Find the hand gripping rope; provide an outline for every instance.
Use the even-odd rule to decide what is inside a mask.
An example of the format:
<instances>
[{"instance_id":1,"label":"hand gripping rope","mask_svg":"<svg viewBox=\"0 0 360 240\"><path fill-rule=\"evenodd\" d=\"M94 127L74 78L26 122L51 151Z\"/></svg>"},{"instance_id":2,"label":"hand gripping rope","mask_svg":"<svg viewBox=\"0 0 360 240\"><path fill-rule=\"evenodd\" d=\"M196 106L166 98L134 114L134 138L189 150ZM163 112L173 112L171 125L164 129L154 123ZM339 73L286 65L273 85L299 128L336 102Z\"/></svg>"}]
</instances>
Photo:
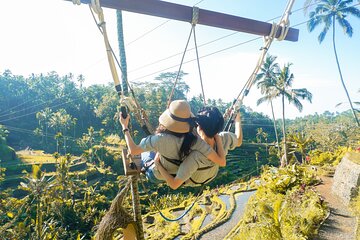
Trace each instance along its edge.
<instances>
[{"instance_id":1,"label":"hand gripping rope","mask_svg":"<svg viewBox=\"0 0 360 240\"><path fill-rule=\"evenodd\" d=\"M107 56L112 76L115 84L115 88L121 100L120 102L124 108L122 114L126 113L124 105L133 110L136 108L141 109L137 103L135 99L125 98L119 79L115 65L114 58L115 58L119 68L123 73L123 70L120 65L109 42L106 29L106 24L104 19L104 15L99 0L91 0L90 9L95 22L97 23L97 26L103 36L106 48ZM131 188L133 208L133 218L136 225L136 231L137 239L144 240L144 234L141 215L139 194L138 187L138 176L131 176ZM147 119L146 117L141 117L139 113L143 113L146 116L143 111L140 110L135 112L135 115L138 121L146 122ZM97 21L93 13L93 11L98 15L99 23ZM76 0L72 2L75 4L79 4L80 1ZM131 90L131 91L133 95L133 91ZM148 128L146 128L148 131L149 132ZM147 124L143 124L146 126ZM116 199L113 200L116 201Z\"/></svg>"},{"instance_id":2,"label":"hand gripping rope","mask_svg":"<svg viewBox=\"0 0 360 240\"><path fill-rule=\"evenodd\" d=\"M94 20L100 32L102 33L107 53L107 57L117 93L120 98L120 111L124 118L127 114L126 109L133 111L135 117L141 126L146 135L150 135L153 131L153 129L149 122L148 117L146 113L140 105L136 98L135 94L129 83L128 79L125 79L128 88L132 96L125 96L124 89L121 85L117 71L115 65L114 59L122 74L122 75L126 75L119 62L110 44L107 34L105 21L103 12L100 5L99 0L92 0L89 6ZM97 13L99 21L97 21L95 16L93 12Z\"/></svg>"}]
</instances>

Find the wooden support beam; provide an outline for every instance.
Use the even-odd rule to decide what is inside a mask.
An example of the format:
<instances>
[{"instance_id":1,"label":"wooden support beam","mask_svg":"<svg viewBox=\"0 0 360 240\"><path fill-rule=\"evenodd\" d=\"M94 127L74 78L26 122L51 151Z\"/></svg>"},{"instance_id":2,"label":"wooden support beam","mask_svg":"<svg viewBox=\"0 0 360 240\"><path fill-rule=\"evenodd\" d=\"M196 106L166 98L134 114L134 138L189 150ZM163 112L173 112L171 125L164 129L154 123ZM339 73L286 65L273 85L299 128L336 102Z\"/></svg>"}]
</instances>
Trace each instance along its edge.
<instances>
[{"instance_id":1,"label":"wooden support beam","mask_svg":"<svg viewBox=\"0 0 360 240\"><path fill-rule=\"evenodd\" d=\"M191 7L158 0L100 0L101 7L115 9L165 18L170 19L188 22L192 23L192 14L193 8ZM267 36L271 33L272 24L246 18L231 15L207 10L199 9L199 15L198 24L215 27L263 36ZM298 41L299 29L290 28L285 39L289 41ZM279 37L281 33L281 26L278 30L276 37ZM81 0L81 2L87 4L91 2L90 0ZM64 0L68 2L73 0Z\"/></svg>"},{"instance_id":2,"label":"wooden support beam","mask_svg":"<svg viewBox=\"0 0 360 240\"><path fill-rule=\"evenodd\" d=\"M140 173L140 169L136 169L140 166L141 159L140 155L133 156L131 157L132 159L129 158L127 149L123 149L122 152L122 157L124 169L124 172L126 176L134 175L138 175ZM131 165L132 162L137 165L137 168L132 168Z\"/></svg>"}]
</instances>

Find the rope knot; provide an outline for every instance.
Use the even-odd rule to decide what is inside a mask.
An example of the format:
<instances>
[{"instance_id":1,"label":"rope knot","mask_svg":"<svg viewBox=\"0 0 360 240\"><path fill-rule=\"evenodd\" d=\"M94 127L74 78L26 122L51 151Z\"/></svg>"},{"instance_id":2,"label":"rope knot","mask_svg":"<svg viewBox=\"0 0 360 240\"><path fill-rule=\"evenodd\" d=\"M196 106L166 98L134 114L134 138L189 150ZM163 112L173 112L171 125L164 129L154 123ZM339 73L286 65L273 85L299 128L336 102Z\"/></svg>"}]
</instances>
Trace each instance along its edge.
<instances>
[{"instance_id":1,"label":"rope knot","mask_svg":"<svg viewBox=\"0 0 360 240\"><path fill-rule=\"evenodd\" d=\"M199 15L199 7L195 7L194 5L192 14L192 20L191 24L194 25L196 25L198 23Z\"/></svg>"},{"instance_id":2,"label":"rope knot","mask_svg":"<svg viewBox=\"0 0 360 240\"><path fill-rule=\"evenodd\" d=\"M76 5L80 5L81 4L81 0L72 0L73 4Z\"/></svg>"}]
</instances>

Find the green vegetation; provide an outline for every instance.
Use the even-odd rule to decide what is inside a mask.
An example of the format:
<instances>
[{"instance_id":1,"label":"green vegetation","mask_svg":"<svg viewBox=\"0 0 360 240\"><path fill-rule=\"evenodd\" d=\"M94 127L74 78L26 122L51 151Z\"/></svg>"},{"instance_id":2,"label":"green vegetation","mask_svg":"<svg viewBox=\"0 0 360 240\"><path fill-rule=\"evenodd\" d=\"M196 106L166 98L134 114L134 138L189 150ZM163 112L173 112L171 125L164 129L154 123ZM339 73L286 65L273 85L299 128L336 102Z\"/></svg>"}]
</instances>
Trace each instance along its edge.
<instances>
[{"instance_id":1,"label":"green vegetation","mask_svg":"<svg viewBox=\"0 0 360 240\"><path fill-rule=\"evenodd\" d=\"M106 171L100 171L94 183L90 184L93 178L93 170L89 168L85 174L70 174L70 169L72 165L71 156L67 155L66 157L59 157L59 162L56 167L56 172L51 176L47 176L38 165L32 165L32 172L26 175L20 185L20 190L24 191L25 197L18 199L10 197L8 191L1 194L8 200L1 203L1 211L6 214L0 220L1 222L0 235L4 239L75 239L78 235L90 237L89 230L95 226L99 221L108 207L110 202L117 192L116 176ZM109 181L100 181L105 178Z\"/></svg>"},{"instance_id":2,"label":"green vegetation","mask_svg":"<svg viewBox=\"0 0 360 240\"><path fill-rule=\"evenodd\" d=\"M319 150L315 150L310 153L310 163L314 165L323 166L327 167L328 166L337 166L340 162L341 160L347 152L351 152L352 150L351 148L343 147L339 147L333 151L327 151L323 152Z\"/></svg>"},{"instance_id":3,"label":"green vegetation","mask_svg":"<svg viewBox=\"0 0 360 240\"><path fill-rule=\"evenodd\" d=\"M15 159L16 157L16 155L14 149L8 146L6 140L6 138L9 132L1 125L0 126L0 162L3 161L11 161Z\"/></svg>"},{"instance_id":4,"label":"green vegetation","mask_svg":"<svg viewBox=\"0 0 360 240\"><path fill-rule=\"evenodd\" d=\"M236 229L233 239L272 239L307 239L316 235L318 227L325 217L328 211L323 201L313 189L311 186L315 184L319 181L313 171L301 166L293 165L283 169L269 168L265 169L261 176L262 185L258 189L254 196L249 200L243 217Z\"/></svg>"},{"instance_id":5,"label":"green vegetation","mask_svg":"<svg viewBox=\"0 0 360 240\"><path fill-rule=\"evenodd\" d=\"M5 71L0 77L0 107L0 157L6 156L2 146L9 150L13 156L0 162L0 239L91 239L97 225L124 182L121 151L125 143L119 133L119 124L114 118L118 105L118 98L112 86L96 85L83 88L84 76L75 77L71 74L60 77L54 72L26 77L13 75L10 71ZM186 187L173 192L163 185L153 186L145 182L149 192L140 187L143 217L151 219L144 224L148 239L171 239L175 237L190 239L213 229L229 219L235 208L234 195L239 191L257 187L255 180L245 183L251 176L260 174L263 165L278 166L280 154L276 135L281 132L281 123L287 123L287 145L289 162L297 163L301 162L332 167L338 163L345 152L356 148L360 142L360 129L354 128L351 113L347 112L336 114L326 113L293 120L277 121L254 111L246 106L241 106L244 141L242 146L229 153L226 168L221 168L217 176L212 182L183 222L169 223L164 221L149 202L149 196L155 200L156 204L169 217L178 216L178 211L185 209L193 202L195 189ZM250 224L256 222L273 236L285 236L289 239L304 236L313 236L325 212L323 204L309 187L317 181L312 172L308 171L306 166L295 166L284 169L268 168L262 176L262 184L256 195L257 202L251 202L242 224ZM134 85L135 94L148 115L152 125L156 126L159 114L165 109L175 73L162 73L155 80ZM173 99L185 99L190 87L182 80L187 74L182 72ZM145 135L136 121L131 121L131 127L137 141ZM200 95L189 100L194 113L204 104ZM217 106L223 111L231 104L218 100L209 99L207 104ZM127 196L124 207L131 212L131 197ZM265 228L259 220L270 221L272 228ZM265 84L262 88L264 94L274 94ZM291 83L293 77L288 68L285 78ZM222 200L220 195L228 195L230 207ZM211 218L206 226L201 226L210 214ZM14 153L8 145L18 150L16 158ZM296 160L294 153L300 153L300 160ZM302 213L294 212L289 209L301 209ZM210 205L204 200L205 196L209 197ZM279 79L284 69L279 69ZM306 219L297 224L296 219ZM251 231L245 226L244 231ZM290 92L295 90L287 88Z\"/></svg>"}]
</instances>

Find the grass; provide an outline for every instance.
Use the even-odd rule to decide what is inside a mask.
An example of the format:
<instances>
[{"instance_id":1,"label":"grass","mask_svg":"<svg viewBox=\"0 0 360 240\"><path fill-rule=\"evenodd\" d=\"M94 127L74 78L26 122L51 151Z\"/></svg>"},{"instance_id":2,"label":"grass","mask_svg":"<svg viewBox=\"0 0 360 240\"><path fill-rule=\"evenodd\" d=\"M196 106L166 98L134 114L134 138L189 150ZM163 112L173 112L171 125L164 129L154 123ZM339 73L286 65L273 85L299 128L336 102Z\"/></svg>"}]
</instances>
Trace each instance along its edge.
<instances>
[{"instance_id":1,"label":"grass","mask_svg":"<svg viewBox=\"0 0 360 240\"><path fill-rule=\"evenodd\" d=\"M353 162L360 165L360 152L347 152L345 156L348 159Z\"/></svg>"},{"instance_id":2,"label":"grass","mask_svg":"<svg viewBox=\"0 0 360 240\"><path fill-rule=\"evenodd\" d=\"M24 150L16 152L17 158L16 160L10 161L3 163L2 162L2 167L6 168L10 166L18 165L35 164L56 163L57 160L56 160L52 154L47 154L43 152L45 151L39 150ZM70 160L74 160L78 158L79 157L73 156Z\"/></svg>"},{"instance_id":3,"label":"grass","mask_svg":"<svg viewBox=\"0 0 360 240\"><path fill-rule=\"evenodd\" d=\"M57 161L56 160L52 154L47 154L43 152L45 151L39 150L21 150L23 151L19 151L16 153L18 157L22 163L35 164L50 163L54 163ZM72 157L72 160L76 159L78 157Z\"/></svg>"}]
</instances>

